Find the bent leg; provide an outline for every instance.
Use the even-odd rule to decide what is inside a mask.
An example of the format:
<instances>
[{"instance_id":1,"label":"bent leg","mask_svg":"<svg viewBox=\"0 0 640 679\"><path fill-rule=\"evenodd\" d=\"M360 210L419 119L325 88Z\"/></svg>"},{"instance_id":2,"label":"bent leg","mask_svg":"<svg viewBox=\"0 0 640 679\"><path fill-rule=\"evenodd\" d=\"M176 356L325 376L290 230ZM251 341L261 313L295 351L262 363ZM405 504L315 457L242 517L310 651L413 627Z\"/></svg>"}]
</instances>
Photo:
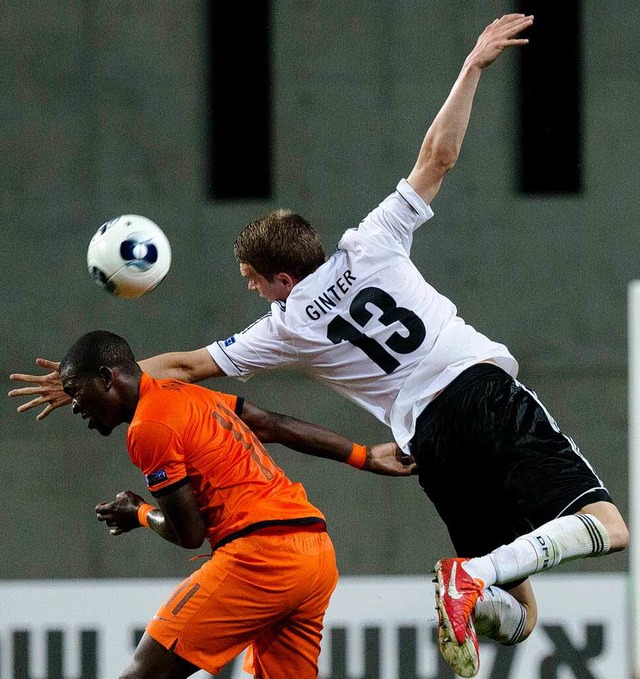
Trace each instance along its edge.
<instances>
[{"instance_id":1,"label":"bent leg","mask_svg":"<svg viewBox=\"0 0 640 679\"><path fill-rule=\"evenodd\" d=\"M132 660L130 664L119 679L185 679L201 669L178 656L172 651L165 648L146 633L145 633L137 647Z\"/></svg>"},{"instance_id":2,"label":"bent leg","mask_svg":"<svg viewBox=\"0 0 640 679\"><path fill-rule=\"evenodd\" d=\"M541 571L550 569L562 563L581 558L598 556L624 549L629 541L628 530L617 508L611 502L599 501L585 506L575 514L561 516L546 523L506 545L500 546L487 555L470 559L464 563L464 569L475 579L481 580L484 586L507 584L527 577Z\"/></svg>"}]
</instances>

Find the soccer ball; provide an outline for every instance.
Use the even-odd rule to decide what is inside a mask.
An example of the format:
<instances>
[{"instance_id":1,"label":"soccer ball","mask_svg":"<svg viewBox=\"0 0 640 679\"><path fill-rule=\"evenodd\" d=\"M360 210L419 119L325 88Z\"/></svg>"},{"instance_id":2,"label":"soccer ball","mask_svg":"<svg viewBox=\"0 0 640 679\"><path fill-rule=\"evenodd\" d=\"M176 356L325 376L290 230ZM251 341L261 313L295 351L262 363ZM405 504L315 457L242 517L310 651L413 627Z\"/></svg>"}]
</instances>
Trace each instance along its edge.
<instances>
[{"instance_id":1,"label":"soccer ball","mask_svg":"<svg viewBox=\"0 0 640 679\"><path fill-rule=\"evenodd\" d=\"M116 217L102 224L89 243L87 254L87 264L89 272L97 284L113 295L124 298L137 298L153 290L165 277L171 265L171 249L169 241L160 227L153 221L143 216L130 214Z\"/></svg>"}]
</instances>

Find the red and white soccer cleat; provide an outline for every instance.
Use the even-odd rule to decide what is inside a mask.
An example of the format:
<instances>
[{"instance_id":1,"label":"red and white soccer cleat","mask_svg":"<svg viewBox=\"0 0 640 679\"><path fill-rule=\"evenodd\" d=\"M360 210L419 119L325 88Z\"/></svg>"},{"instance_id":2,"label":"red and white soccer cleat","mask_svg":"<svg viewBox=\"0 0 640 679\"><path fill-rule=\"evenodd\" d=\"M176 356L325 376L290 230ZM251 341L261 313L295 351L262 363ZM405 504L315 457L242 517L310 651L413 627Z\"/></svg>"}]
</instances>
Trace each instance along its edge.
<instances>
[{"instance_id":1,"label":"red and white soccer cleat","mask_svg":"<svg viewBox=\"0 0 640 679\"><path fill-rule=\"evenodd\" d=\"M441 653L454 672L461 677L474 677L479 669L479 650L477 636L474 626L474 612L475 604L482 595L484 583L471 577L463 567L467 559L455 558L446 558L437 562L435 567L436 581L435 594L439 619L438 642Z\"/></svg>"}]
</instances>

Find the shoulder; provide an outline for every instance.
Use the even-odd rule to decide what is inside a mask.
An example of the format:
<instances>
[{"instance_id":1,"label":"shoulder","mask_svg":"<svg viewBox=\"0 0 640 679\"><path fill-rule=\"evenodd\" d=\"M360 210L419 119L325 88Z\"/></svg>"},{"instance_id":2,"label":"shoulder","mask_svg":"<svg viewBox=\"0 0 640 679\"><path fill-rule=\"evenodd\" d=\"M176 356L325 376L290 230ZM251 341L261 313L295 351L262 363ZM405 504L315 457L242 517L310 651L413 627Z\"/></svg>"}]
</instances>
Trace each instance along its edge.
<instances>
[{"instance_id":1,"label":"shoulder","mask_svg":"<svg viewBox=\"0 0 640 679\"><path fill-rule=\"evenodd\" d=\"M431 218L434 214L432 209L413 188L407 180L403 178L399 182L396 187L396 191L389 196L389 200L393 198L400 201L400 206L407 206L413 214L424 222Z\"/></svg>"},{"instance_id":2,"label":"shoulder","mask_svg":"<svg viewBox=\"0 0 640 679\"><path fill-rule=\"evenodd\" d=\"M179 399L189 398L191 394L190 390L192 385L182 381L174 379L154 379L144 373L141 383L140 390L140 394L135 416L137 418L143 415L148 418L150 415L154 419L158 419L162 420L171 410L165 406L167 401L172 401Z\"/></svg>"},{"instance_id":3,"label":"shoulder","mask_svg":"<svg viewBox=\"0 0 640 679\"><path fill-rule=\"evenodd\" d=\"M202 398L200 391L208 392L204 388L173 379L155 379L149 378L141 384L140 396L137 407L129 428L131 434L143 432L147 432L153 429L161 430L163 428L177 432L183 429L189 417L189 411L188 404L196 402Z\"/></svg>"},{"instance_id":4,"label":"shoulder","mask_svg":"<svg viewBox=\"0 0 640 679\"><path fill-rule=\"evenodd\" d=\"M139 418L133 421L128 429L126 441L130 457L134 464L142 469L146 468L147 464L160 457L164 458L173 456L175 450L180 449L180 436L174 427L163 421Z\"/></svg>"},{"instance_id":5,"label":"shoulder","mask_svg":"<svg viewBox=\"0 0 640 679\"><path fill-rule=\"evenodd\" d=\"M393 226L405 225L414 230L433 216L433 212L430 206L425 203L420 196L405 179L401 179L397 186L395 191L385 198L365 219L362 224L369 220L379 224Z\"/></svg>"},{"instance_id":6,"label":"shoulder","mask_svg":"<svg viewBox=\"0 0 640 679\"><path fill-rule=\"evenodd\" d=\"M373 241L377 240L398 243L406 252L410 249L413 232L434 215L433 211L412 188L406 180L402 179L398 184L395 191L389 195L372 210L360 223L357 228L349 229L343 236L338 247L348 249L361 241Z\"/></svg>"}]
</instances>

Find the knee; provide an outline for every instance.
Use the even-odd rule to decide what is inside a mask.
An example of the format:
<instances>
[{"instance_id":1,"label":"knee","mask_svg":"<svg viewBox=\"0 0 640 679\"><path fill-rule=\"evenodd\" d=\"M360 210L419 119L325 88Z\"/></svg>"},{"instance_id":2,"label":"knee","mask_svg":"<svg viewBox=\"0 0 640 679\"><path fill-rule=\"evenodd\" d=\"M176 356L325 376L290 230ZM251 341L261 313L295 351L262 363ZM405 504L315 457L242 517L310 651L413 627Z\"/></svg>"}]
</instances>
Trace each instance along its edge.
<instances>
[{"instance_id":1,"label":"knee","mask_svg":"<svg viewBox=\"0 0 640 679\"><path fill-rule=\"evenodd\" d=\"M601 501L583 507L579 513L584 514L591 515L598 519L606 531L610 546L609 553L621 551L628 547L630 539L629 531L625 522L616 506L613 503Z\"/></svg>"},{"instance_id":2,"label":"knee","mask_svg":"<svg viewBox=\"0 0 640 679\"><path fill-rule=\"evenodd\" d=\"M523 609L524 607L525 615L524 627L518 638L512 641L510 645L516 645L526 640L531 634L535 628L538 620L538 610L537 603L529 582L525 581L522 585L511 593Z\"/></svg>"},{"instance_id":3,"label":"knee","mask_svg":"<svg viewBox=\"0 0 640 679\"><path fill-rule=\"evenodd\" d=\"M143 671L142 670L137 663L133 660L127 668L119 675L119 679L150 679L149 674Z\"/></svg>"},{"instance_id":4,"label":"knee","mask_svg":"<svg viewBox=\"0 0 640 679\"><path fill-rule=\"evenodd\" d=\"M624 550L628 547L630 539L630 534L625 522L621 519L620 521L615 523L615 525L607 527L610 543L610 552L616 552Z\"/></svg>"},{"instance_id":5,"label":"knee","mask_svg":"<svg viewBox=\"0 0 640 679\"><path fill-rule=\"evenodd\" d=\"M123 671L119 676L119 679L159 679L158 675L142 671L137 671L134 667L130 667Z\"/></svg>"},{"instance_id":6,"label":"knee","mask_svg":"<svg viewBox=\"0 0 640 679\"><path fill-rule=\"evenodd\" d=\"M615 552L624 550L629 546L630 536L628 528L624 520L619 512L616 508L609 518L607 526L607 530L609 534L610 546L610 552Z\"/></svg>"},{"instance_id":7,"label":"knee","mask_svg":"<svg viewBox=\"0 0 640 679\"><path fill-rule=\"evenodd\" d=\"M535 628L538 620L538 611L535 599L530 601L522 601L520 602L526 611L526 617L523 631L516 643L520 643L528 638Z\"/></svg>"},{"instance_id":8,"label":"knee","mask_svg":"<svg viewBox=\"0 0 640 679\"><path fill-rule=\"evenodd\" d=\"M538 617L538 613L537 608L535 605L532 607L525 605L527 613L524 629L521 636L518 641L519 643L527 639L531 634L535 628L537 623Z\"/></svg>"}]
</instances>

